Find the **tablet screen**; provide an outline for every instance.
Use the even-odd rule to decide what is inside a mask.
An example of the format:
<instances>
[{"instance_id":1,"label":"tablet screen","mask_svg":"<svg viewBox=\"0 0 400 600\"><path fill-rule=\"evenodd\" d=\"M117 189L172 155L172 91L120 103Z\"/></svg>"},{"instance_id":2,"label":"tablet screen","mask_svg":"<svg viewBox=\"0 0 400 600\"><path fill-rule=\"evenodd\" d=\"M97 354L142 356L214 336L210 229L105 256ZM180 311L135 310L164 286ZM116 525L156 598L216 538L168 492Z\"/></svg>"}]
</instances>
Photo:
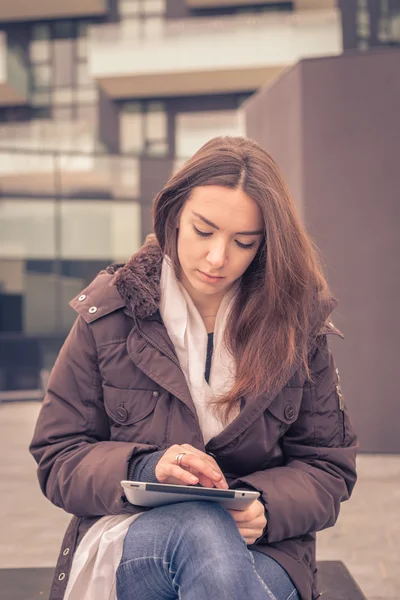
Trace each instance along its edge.
<instances>
[{"instance_id":1,"label":"tablet screen","mask_svg":"<svg viewBox=\"0 0 400 600\"><path fill-rule=\"evenodd\" d=\"M181 494L192 494L198 496L204 495L209 497L212 496L216 496L220 498L235 498L235 492L231 490L216 489L210 488L204 488L193 486L182 486L170 484L166 486L162 484L151 483L147 483L145 488L149 491L153 491L171 493L171 492Z\"/></svg>"}]
</instances>

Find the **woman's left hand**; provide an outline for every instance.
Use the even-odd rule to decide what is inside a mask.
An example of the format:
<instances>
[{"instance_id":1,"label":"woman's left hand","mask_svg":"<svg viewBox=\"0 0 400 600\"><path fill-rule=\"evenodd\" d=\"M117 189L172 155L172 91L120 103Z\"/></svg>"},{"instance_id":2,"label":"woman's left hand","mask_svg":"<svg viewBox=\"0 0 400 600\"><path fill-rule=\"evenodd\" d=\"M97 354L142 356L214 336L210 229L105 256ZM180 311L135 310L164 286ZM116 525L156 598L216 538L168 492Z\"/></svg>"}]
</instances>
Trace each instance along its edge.
<instances>
[{"instance_id":1,"label":"woman's left hand","mask_svg":"<svg viewBox=\"0 0 400 600\"><path fill-rule=\"evenodd\" d=\"M245 510L241 511L239 510L227 509L235 521L242 536L245 540L247 545L253 544L257 538L261 536L267 523L264 506L261 501L257 499Z\"/></svg>"}]
</instances>

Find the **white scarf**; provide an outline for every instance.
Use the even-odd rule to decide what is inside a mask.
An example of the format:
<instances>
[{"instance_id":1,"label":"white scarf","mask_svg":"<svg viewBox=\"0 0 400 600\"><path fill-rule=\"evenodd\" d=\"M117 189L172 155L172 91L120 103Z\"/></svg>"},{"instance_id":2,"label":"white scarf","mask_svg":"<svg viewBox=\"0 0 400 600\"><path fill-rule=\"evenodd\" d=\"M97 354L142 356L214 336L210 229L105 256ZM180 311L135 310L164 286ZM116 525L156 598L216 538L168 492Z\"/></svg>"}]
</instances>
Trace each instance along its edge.
<instances>
[{"instance_id":1,"label":"white scarf","mask_svg":"<svg viewBox=\"0 0 400 600\"><path fill-rule=\"evenodd\" d=\"M205 371L208 337L204 322L187 291L177 279L169 257L165 257L162 263L160 313L170 338L175 348L179 362L188 384L197 413L205 444L223 430L224 426L211 409L209 401L226 393L232 388L236 374L236 367L234 359L228 351L224 342L224 334L227 320L239 285L238 281L224 297L218 310L215 322L213 344L214 348L210 374L209 383L205 380ZM240 410L238 406L231 414L230 422L236 417Z\"/></svg>"},{"instance_id":2,"label":"white scarf","mask_svg":"<svg viewBox=\"0 0 400 600\"><path fill-rule=\"evenodd\" d=\"M214 332L214 347L209 386L205 379L205 369L208 337L206 328L200 315L189 295L176 278L174 271L169 260L165 257L162 267L160 312L169 335L173 343L182 369L186 378L197 412L205 444L224 429L223 423L213 415L208 403L210 399L230 391L236 372L234 359L228 352L223 340L226 323L238 287L238 283L224 296L216 317ZM134 515L105 516L98 520L89 530L80 543L74 556L68 584L64 600L116 600L116 572L122 555L124 539L129 527L141 513ZM232 414L230 421L239 413L239 407Z\"/></svg>"}]
</instances>

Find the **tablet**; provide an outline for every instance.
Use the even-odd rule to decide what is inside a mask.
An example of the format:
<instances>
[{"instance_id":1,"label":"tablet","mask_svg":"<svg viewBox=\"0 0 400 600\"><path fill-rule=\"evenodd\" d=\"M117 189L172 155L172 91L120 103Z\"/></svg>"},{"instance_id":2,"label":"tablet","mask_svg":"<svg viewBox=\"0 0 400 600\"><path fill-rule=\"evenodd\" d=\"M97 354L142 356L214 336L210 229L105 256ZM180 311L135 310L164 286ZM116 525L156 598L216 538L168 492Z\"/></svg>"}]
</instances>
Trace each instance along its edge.
<instances>
[{"instance_id":1,"label":"tablet","mask_svg":"<svg viewBox=\"0 0 400 600\"><path fill-rule=\"evenodd\" d=\"M260 496L260 492L236 489L234 490L169 484L139 482L123 480L121 484L124 490L126 497L130 503L138 506L151 507L155 507L174 503L191 501L196 500L216 502L229 509L244 510L249 507L252 502Z\"/></svg>"}]
</instances>

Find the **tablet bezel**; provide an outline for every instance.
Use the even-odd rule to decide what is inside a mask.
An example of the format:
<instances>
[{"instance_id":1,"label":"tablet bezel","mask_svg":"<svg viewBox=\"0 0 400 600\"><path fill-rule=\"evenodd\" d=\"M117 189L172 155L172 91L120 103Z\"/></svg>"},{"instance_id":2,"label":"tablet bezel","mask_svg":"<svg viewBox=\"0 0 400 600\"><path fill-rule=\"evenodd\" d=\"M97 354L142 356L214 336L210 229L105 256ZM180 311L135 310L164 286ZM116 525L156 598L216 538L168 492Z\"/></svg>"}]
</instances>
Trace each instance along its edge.
<instances>
[{"instance_id":1,"label":"tablet bezel","mask_svg":"<svg viewBox=\"0 0 400 600\"><path fill-rule=\"evenodd\" d=\"M223 506L226 503L232 507L237 506L240 511L241 500L247 504L251 501L258 499L261 494L257 491L242 489L225 489L169 484L123 480L121 484L125 492L134 491L145 494L149 493L158 496L161 500L163 493L176 495L176 499L172 501L170 497L165 504L169 504L174 502L187 501L191 499L186 497L193 496L193 499L200 500L220 501ZM129 500L127 493L127 500L136 506L156 506L148 503L142 504ZM182 496L186 496L184 500ZM162 505L163 503L157 504Z\"/></svg>"}]
</instances>

